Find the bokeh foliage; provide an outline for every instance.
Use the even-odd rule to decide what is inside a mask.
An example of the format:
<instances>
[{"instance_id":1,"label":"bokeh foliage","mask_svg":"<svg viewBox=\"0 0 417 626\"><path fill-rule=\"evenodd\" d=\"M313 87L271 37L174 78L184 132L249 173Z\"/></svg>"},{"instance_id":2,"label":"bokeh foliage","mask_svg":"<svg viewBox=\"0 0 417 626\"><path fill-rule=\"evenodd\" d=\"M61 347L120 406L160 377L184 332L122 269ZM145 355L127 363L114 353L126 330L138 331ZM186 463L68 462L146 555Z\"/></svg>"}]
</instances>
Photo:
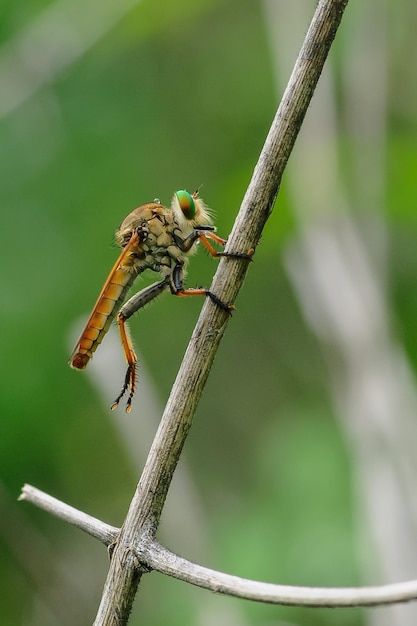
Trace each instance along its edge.
<instances>
[{"instance_id":1,"label":"bokeh foliage","mask_svg":"<svg viewBox=\"0 0 417 626\"><path fill-rule=\"evenodd\" d=\"M85 590L81 603L86 624L93 618L107 569L105 550L75 530L26 505L13 502L26 481L110 523L121 524L137 478L125 456L117 430L87 378L68 369L69 329L77 316L88 312L117 253L111 242L114 229L132 208L157 196L166 204L175 189L202 186L202 196L215 211L218 232L227 237L277 104L261 4L252 0L154 2L145 0L137 5L85 54L0 120L2 246L1 283L2 287L0 473L4 491L1 514L4 538L0 545L1 622L5 624L35 624L35 615L48 615L48 594L21 564L22 557L33 561L50 590L57 586L53 561ZM306 329L282 264L282 251L294 228L284 183L274 214L269 221L219 353L185 451L200 497L211 545L208 566L253 578L302 585L351 585L360 583L352 520L349 460L326 394L326 371L316 341ZM415 105L415 92L407 82L399 38L409 49L416 16L411 2L403 1L395 23L390 79L395 87L390 112L387 200L392 246L391 272L393 314L414 364L417 354L414 240L417 232L414 206L416 194L415 108L400 93L406 93ZM135 318L131 326L162 403L166 398L202 302L164 297ZM152 573L141 589L132 624L196 623L194 610L205 594ZM361 611L313 611L261 606L219 598L214 601L237 609L247 624L292 622L303 625L362 625ZM0 24L1 55L12 40L47 8L50 2L3 2ZM187 284L209 284L216 264L201 252L193 261ZM32 540L41 535L49 550L30 554ZM129 418L120 410L118 420L140 420L140 385L135 410ZM349 21L334 53L342 57ZM61 586L57 591L69 605L77 600ZM10 536L28 548L19 558Z\"/></svg>"}]
</instances>

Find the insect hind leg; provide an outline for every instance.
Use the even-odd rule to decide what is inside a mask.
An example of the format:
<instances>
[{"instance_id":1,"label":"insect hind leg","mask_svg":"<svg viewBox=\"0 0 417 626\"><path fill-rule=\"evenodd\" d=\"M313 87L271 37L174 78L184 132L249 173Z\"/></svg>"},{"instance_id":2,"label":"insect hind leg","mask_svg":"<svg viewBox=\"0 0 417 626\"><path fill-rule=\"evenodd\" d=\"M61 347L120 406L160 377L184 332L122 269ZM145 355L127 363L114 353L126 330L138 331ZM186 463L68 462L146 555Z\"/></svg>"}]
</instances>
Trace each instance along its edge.
<instances>
[{"instance_id":1,"label":"insect hind leg","mask_svg":"<svg viewBox=\"0 0 417 626\"><path fill-rule=\"evenodd\" d=\"M123 386L119 395L111 406L111 410L116 409L121 399L129 389L129 393L126 405L126 412L130 413L131 409L131 405L136 386L136 374L137 358L126 324L127 318L123 313L123 306L117 317L117 321L121 338L123 350L128 365Z\"/></svg>"},{"instance_id":2,"label":"insect hind leg","mask_svg":"<svg viewBox=\"0 0 417 626\"><path fill-rule=\"evenodd\" d=\"M127 391L129 393L126 405L126 412L130 414L132 402L136 387L137 375L137 357L128 331L127 320L137 311L159 295L168 288L168 281L165 279L147 287L131 297L121 308L117 317L117 322L119 329L122 345L127 365L127 370L121 392L114 402L111 407L112 410L116 409L120 401Z\"/></svg>"}]
</instances>

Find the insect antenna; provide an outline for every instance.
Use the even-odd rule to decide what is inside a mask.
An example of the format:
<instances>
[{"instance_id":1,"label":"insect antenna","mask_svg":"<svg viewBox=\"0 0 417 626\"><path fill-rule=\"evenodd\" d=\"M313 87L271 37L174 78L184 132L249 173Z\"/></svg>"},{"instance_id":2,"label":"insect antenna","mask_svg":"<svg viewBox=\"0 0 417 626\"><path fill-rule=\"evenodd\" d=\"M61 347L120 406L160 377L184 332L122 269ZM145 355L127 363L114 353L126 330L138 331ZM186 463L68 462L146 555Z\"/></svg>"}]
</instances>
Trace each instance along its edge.
<instances>
[{"instance_id":1,"label":"insect antenna","mask_svg":"<svg viewBox=\"0 0 417 626\"><path fill-rule=\"evenodd\" d=\"M204 183L201 183L197 189L193 192L192 196L194 199L198 198L200 191Z\"/></svg>"}]
</instances>

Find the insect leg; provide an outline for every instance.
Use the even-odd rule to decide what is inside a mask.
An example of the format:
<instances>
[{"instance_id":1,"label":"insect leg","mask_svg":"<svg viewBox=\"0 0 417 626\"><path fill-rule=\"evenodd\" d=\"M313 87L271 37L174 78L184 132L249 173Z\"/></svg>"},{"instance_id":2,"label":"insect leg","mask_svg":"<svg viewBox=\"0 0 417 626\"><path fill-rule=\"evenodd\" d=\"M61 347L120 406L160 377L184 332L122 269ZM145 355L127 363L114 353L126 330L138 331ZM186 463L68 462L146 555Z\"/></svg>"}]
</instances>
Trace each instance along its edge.
<instances>
[{"instance_id":1,"label":"insect leg","mask_svg":"<svg viewBox=\"0 0 417 626\"><path fill-rule=\"evenodd\" d=\"M183 269L182 265L178 264L173 269L170 285L172 294L180 297L187 296L197 296L202 295L208 297L216 304L230 315L232 310L235 308L234 305L227 304L225 303L213 293L209 290L205 288L191 288L185 289L183 283Z\"/></svg>"},{"instance_id":2,"label":"insect leg","mask_svg":"<svg viewBox=\"0 0 417 626\"><path fill-rule=\"evenodd\" d=\"M252 261L252 257L254 253L254 249L251 248L248 252L233 252L217 251L210 243L209 238L224 246L228 241L222 238L211 232L198 233L198 238L204 246L213 257L220 257L222 256L236 258L242 258L247 260L250 262Z\"/></svg>"},{"instance_id":3,"label":"insect leg","mask_svg":"<svg viewBox=\"0 0 417 626\"><path fill-rule=\"evenodd\" d=\"M131 412L131 406L136 384L136 373L137 357L128 330L126 322L137 311L159 295L169 286L168 279L153 284L134 295L121 307L117 317L117 321L121 338L125 358L128 365L124 382L120 393L110 408L113 410L117 407L121 399L129 389L129 393L126 405L126 412Z\"/></svg>"},{"instance_id":4,"label":"insect leg","mask_svg":"<svg viewBox=\"0 0 417 626\"><path fill-rule=\"evenodd\" d=\"M247 253L243 252L231 252L217 251L212 245L209 240L210 239L218 243L223 246L227 243L227 240L220 237L213 232L212 233L213 226L199 226L189 235L184 239L183 239L174 233L174 239L179 248L184 252L188 252L197 240L200 240L211 256L216 257L225 256L227 257L248 259L248 261L252 261L252 257L255 251L251 248Z\"/></svg>"}]
</instances>

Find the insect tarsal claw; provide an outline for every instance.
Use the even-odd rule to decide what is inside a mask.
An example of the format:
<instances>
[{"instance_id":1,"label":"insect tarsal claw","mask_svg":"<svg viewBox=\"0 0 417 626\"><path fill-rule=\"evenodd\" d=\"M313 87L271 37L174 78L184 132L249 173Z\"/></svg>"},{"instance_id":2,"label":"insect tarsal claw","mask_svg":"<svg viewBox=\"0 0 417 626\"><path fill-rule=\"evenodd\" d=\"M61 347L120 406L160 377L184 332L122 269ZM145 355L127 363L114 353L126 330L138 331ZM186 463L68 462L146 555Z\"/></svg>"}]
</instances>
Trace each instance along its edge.
<instances>
[{"instance_id":1,"label":"insect tarsal claw","mask_svg":"<svg viewBox=\"0 0 417 626\"><path fill-rule=\"evenodd\" d=\"M235 310L235 306L233 304L229 304L225 303L217 296L212 292L207 290L206 295L207 296L218 306L225 311L231 316L231 311Z\"/></svg>"},{"instance_id":2,"label":"insect tarsal claw","mask_svg":"<svg viewBox=\"0 0 417 626\"><path fill-rule=\"evenodd\" d=\"M253 261L253 257L255 250L252 248L250 248L247 253L243 252L237 252L219 251L216 256L235 258L248 260L246 261L251 262Z\"/></svg>"}]
</instances>

